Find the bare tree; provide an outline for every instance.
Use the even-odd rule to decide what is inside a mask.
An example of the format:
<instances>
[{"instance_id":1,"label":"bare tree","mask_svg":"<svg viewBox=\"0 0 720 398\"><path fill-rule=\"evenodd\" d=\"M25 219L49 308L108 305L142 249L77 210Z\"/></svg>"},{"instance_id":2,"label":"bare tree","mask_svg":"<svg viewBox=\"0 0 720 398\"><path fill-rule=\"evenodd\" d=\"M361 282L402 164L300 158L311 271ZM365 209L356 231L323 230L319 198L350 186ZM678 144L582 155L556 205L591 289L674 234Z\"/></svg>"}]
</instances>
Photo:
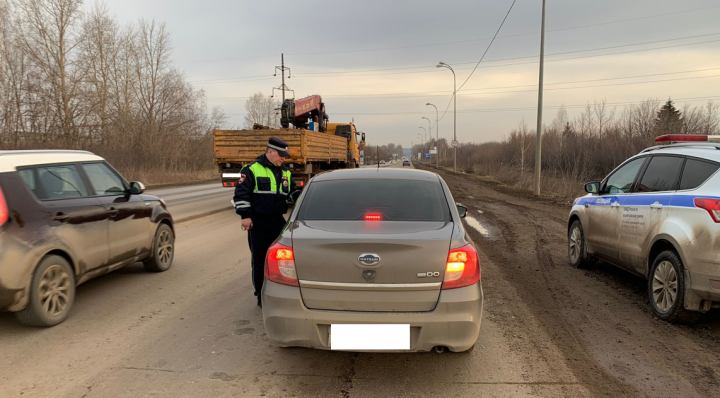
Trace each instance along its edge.
<instances>
[{"instance_id":1,"label":"bare tree","mask_svg":"<svg viewBox=\"0 0 720 398\"><path fill-rule=\"evenodd\" d=\"M24 33L18 36L23 51L29 58L43 79L37 92L37 96L45 96L45 103L51 105L52 109L47 116L50 120L46 127L66 145L80 145L80 127L83 123L84 119L80 111L81 102L79 96L85 71L76 61L75 53L83 38L78 28L81 12L82 0L14 0L13 5L18 17L17 22L19 30Z\"/></svg>"},{"instance_id":2,"label":"bare tree","mask_svg":"<svg viewBox=\"0 0 720 398\"><path fill-rule=\"evenodd\" d=\"M244 126L247 129L251 129L255 123L274 128L279 128L280 124L278 112L276 109L281 105L269 97L265 96L260 92L254 94L246 101L245 106L247 112L244 118L245 123Z\"/></svg>"},{"instance_id":3,"label":"bare tree","mask_svg":"<svg viewBox=\"0 0 720 398\"><path fill-rule=\"evenodd\" d=\"M707 135L711 135L719 133L720 121L720 103L709 101L706 106L705 113L705 119L703 129L703 133Z\"/></svg>"},{"instance_id":4,"label":"bare tree","mask_svg":"<svg viewBox=\"0 0 720 398\"><path fill-rule=\"evenodd\" d=\"M116 62L121 46L119 35L119 29L117 23L109 16L107 6L102 3L96 3L91 12L85 16L83 27L84 40L81 47L81 59L88 64L87 80L89 93L88 97L94 99L86 104L88 113L92 115L95 123L99 124L100 145L104 146L108 140L110 91L112 86L111 79L111 71Z\"/></svg>"}]
</instances>

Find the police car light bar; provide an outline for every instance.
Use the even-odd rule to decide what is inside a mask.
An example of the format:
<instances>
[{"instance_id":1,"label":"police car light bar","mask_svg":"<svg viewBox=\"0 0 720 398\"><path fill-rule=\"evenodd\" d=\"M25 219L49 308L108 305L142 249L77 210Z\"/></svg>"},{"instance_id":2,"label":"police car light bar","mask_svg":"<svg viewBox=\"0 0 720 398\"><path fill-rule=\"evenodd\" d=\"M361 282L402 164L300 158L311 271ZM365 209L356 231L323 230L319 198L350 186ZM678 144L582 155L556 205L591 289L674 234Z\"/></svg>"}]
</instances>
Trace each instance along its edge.
<instances>
[{"instance_id":1,"label":"police car light bar","mask_svg":"<svg viewBox=\"0 0 720 398\"><path fill-rule=\"evenodd\" d=\"M716 141L720 141L720 135L697 135L675 134L671 134L667 135L663 135L656 138L655 141L659 143L682 142L699 142Z\"/></svg>"}]
</instances>

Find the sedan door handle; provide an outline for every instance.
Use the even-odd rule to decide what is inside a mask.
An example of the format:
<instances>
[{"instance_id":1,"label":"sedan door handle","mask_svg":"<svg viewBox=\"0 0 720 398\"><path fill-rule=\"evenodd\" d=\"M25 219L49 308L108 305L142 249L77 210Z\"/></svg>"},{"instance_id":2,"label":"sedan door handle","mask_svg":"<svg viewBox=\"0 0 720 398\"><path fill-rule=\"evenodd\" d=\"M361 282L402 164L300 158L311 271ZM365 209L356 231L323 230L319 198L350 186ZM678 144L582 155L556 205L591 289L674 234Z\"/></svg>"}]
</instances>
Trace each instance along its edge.
<instances>
[{"instance_id":1,"label":"sedan door handle","mask_svg":"<svg viewBox=\"0 0 720 398\"><path fill-rule=\"evenodd\" d=\"M114 209L116 208L111 208L108 212L109 217L113 218L117 216L119 212L119 210Z\"/></svg>"},{"instance_id":2,"label":"sedan door handle","mask_svg":"<svg viewBox=\"0 0 720 398\"><path fill-rule=\"evenodd\" d=\"M660 209L664 206L658 202L656 202L652 204L651 203L650 208L655 209Z\"/></svg>"},{"instance_id":3,"label":"sedan door handle","mask_svg":"<svg viewBox=\"0 0 720 398\"><path fill-rule=\"evenodd\" d=\"M61 212L58 212L53 216L52 221L56 221L63 222L67 221L69 219L69 215L67 215Z\"/></svg>"},{"instance_id":4,"label":"sedan door handle","mask_svg":"<svg viewBox=\"0 0 720 398\"><path fill-rule=\"evenodd\" d=\"M615 208L620 207L620 206L619 202L614 202L610 205Z\"/></svg>"}]
</instances>

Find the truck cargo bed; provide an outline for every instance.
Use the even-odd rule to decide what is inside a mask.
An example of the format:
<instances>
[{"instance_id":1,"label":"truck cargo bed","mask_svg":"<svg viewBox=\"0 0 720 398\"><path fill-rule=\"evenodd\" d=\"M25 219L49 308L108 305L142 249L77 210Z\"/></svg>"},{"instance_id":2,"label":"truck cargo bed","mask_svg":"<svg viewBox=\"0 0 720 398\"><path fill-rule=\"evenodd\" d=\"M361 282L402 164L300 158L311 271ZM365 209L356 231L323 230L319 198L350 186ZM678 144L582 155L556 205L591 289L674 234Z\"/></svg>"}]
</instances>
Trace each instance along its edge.
<instances>
[{"instance_id":1,"label":"truck cargo bed","mask_svg":"<svg viewBox=\"0 0 720 398\"><path fill-rule=\"evenodd\" d=\"M269 138L274 137L281 139L289 145L289 152L292 158L286 159L286 163L331 162L347 162L347 138L308 130L294 129L257 129L253 130L214 130L214 154L216 162L242 163L247 164L265 152Z\"/></svg>"}]
</instances>

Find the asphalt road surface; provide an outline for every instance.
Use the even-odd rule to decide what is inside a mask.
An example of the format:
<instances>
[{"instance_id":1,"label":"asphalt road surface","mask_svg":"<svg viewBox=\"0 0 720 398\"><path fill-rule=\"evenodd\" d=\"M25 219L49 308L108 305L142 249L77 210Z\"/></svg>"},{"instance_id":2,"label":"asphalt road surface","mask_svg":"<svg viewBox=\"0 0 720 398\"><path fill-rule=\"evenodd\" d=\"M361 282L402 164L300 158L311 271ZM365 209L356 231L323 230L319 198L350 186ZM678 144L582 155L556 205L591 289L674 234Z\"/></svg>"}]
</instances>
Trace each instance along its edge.
<instances>
[{"instance_id":1,"label":"asphalt road surface","mask_svg":"<svg viewBox=\"0 0 720 398\"><path fill-rule=\"evenodd\" d=\"M278 348L267 342L263 329L261 312L252 293L247 237L229 204L233 189L207 185L152 191L166 200L177 222L176 257L171 271L149 275L138 263L79 286L71 316L63 324L45 330L19 326L10 314L0 314L0 397L362 397L392 396L517 397L674 397L717 396L720 389L720 322L716 314L707 314L694 326L673 326L654 319L646 307L644 281L602 264L583 270L570 269L565 258L565 221L568 205L539 201L478 179L442 173L457 200L472 209L468 225L480 253L486 302L482 329L475 351L469 354L437 353L404 354L354 353Z\"/></svg>"}]
</instances>

